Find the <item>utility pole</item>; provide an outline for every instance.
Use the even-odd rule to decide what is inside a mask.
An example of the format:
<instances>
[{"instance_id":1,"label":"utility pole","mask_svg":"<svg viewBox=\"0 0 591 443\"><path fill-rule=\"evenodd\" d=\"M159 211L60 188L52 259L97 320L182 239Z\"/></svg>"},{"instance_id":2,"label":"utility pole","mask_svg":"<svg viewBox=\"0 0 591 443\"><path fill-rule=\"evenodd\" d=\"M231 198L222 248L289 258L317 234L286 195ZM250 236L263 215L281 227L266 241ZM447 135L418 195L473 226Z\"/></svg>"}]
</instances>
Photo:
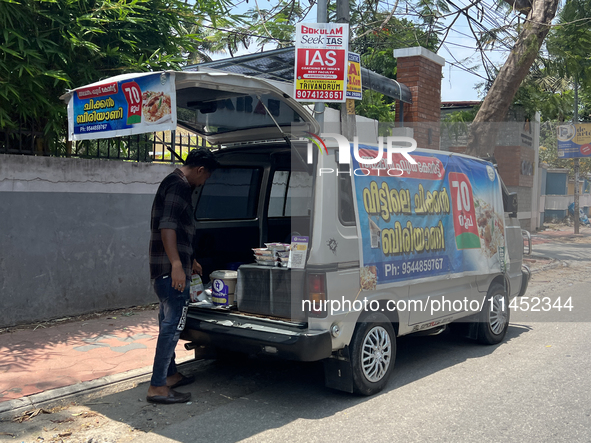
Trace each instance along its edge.
<instances>
[{"instance_id":1,"label":"utility pole","mask_svg":"<svg viewBox=\"0 0 591 443\"><path fill-rule=\"evenodd\" d=\"M314 117L318 123L320 127L320 133L324 132L324 120L325 102L316 102L314 105ZM327 23L327 15L328 17L327 8L327 0L318 0L317 5L317 23Z\"/></svg>"},{"instance_id":2,"label":"utility pole","mask_svg":"<svg viewBox=\"0 0 591 443\"><path fill-rule=\"evenodd\" d=\"M356 134L355 100L351 99L346 99L346 102L340 106L341 134L346 137L349 141L353 141L353 138ZM345 23L349 24L350 18L349 4L348 0L337 0L337 23ZM350 34L349 36L349 42L350 40Z\"/></svg>"},{"instance_id":3,"label":"utility pole","mask_svg":"<svg viewBox=\"0 0 591 443\"><path fill-rule=\"evenodd\" d=\"M579 159L578 157L574 159L575 182L574 193L574 234L579 234L579 227L580 223L579 216ZM578 76L579 75L575 74L574 91L574 109L573 122L575 126L575 135L576 133L576 126L578 123Z\"/></svg>"}]
</instances>

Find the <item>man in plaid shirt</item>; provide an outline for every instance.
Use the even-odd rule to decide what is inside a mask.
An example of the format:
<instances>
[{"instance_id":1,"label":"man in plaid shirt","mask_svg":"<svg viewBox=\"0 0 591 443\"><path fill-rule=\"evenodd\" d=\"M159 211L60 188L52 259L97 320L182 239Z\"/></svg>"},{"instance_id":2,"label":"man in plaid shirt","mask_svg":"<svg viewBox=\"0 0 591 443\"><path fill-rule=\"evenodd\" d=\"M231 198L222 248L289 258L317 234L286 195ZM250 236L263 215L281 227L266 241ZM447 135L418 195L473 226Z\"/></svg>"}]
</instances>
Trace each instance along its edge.
<instances>
[{"instance_id":1,"label":"man in plaid shirt","mask_svg":"<svg viewBox=\"0 0 591 443\"><path fill-rule=\"evenodd\" d=\"M219 164L211 152L204 149L194 149L188 155L183 166L176 169L163 180L158 189L153 204L151 218L150 261L150 271L155 291L160 300L159 319L160 328L157 343L152 376L147 398L149 402L166 404L187 402L192 394L175 392L174 388L192 383L196 377L185 377L177 371L174 352L180 335L185 325L188 304L191 275L194 272L201 274L202 268L193 257L193 250L192 246L195 228L193 221L192 192L195 188L204 184Z\"/></svg>"}]
</instances>

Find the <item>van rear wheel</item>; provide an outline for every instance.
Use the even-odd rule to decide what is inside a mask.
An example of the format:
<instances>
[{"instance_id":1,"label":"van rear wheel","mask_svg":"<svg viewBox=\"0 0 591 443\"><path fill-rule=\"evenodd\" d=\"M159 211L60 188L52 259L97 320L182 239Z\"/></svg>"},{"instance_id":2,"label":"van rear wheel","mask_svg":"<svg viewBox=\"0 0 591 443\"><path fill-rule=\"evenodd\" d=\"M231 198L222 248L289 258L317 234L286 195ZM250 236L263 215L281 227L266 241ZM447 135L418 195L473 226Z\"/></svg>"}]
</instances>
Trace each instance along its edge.
<instances>
[{"instance_id":1,"label":"van rear wheel","mask_svg":"<svg viewBox=\"0 0 591 443\"><path fill-rule=\"evenodd\" d=\"M480 315L478 326L478 342L490 345L500 343L504 338L508 328L510 316L509 300L506 292L504 288L501 284L495 283L489 288L484 305Z\"/></svg>"},{"instance_id":2,"label":"van rear wheel","mask_svg":"<svg viewBox=\"0 0 591 443\"><path fill-rule=\"evenodd\" d=\"M363 319L357 326L351 342L351 360L353 379L353 389L355 393L363 395L372 395L382 390L386 384L393 368L396 354L396 341L394 329L391 322L383 315L378 313L372 313Z\"/></svg>"}]
</instances>

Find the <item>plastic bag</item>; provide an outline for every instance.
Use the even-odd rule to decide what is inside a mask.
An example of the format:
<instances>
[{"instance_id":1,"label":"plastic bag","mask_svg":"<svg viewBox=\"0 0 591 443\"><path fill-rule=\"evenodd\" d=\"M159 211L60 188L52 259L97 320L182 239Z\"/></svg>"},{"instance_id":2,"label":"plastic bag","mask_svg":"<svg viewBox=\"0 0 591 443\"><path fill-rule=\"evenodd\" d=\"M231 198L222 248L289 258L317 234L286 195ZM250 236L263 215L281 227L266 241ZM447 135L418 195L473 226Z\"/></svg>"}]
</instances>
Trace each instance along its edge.
<instances>
[{"instance_id":1,"label":"plastic bag","mask_svg":"<svg viewBox=\"0 0 591 443\"><path fill-rule=\"evenodd\" d=\"M588 226L591 225L591 223L588 218L587 216L581 208L579 208L579 221L584 224ZM574 203L571 203L568 207L568 212L574 216Z\"/></svg>"},{"instance_id":2,"label":"plastic bag","mask_svg":"<svg viewBox=\"0 0 591 443\"><path fill-rule=\"evenodd\" d=\"M190 300L194 303L204 299L203 291L204 293L204 287L201 278L200 274L193 274L190 285Z\"/></svg>"}]
</instances>

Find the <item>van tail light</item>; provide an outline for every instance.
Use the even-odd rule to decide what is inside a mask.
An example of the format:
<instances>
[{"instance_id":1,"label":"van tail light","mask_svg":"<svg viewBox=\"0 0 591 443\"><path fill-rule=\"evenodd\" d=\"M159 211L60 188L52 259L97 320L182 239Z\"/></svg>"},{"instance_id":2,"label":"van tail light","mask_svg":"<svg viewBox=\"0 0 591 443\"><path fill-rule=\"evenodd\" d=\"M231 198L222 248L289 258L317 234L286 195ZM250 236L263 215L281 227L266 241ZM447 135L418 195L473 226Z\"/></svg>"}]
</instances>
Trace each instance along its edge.
<instances>
[{"instance_id":1,"label":"van tail light","mask_svg":"<svg viewBox=\"0 0 591 443\"><path fill-rule=\"evenodd\" d=\"M309 305L308 314L313 317L324 318L327 316L326 305L326 278L325 274L308 274L308 281Z\"/></svg>"}]
</instances>

